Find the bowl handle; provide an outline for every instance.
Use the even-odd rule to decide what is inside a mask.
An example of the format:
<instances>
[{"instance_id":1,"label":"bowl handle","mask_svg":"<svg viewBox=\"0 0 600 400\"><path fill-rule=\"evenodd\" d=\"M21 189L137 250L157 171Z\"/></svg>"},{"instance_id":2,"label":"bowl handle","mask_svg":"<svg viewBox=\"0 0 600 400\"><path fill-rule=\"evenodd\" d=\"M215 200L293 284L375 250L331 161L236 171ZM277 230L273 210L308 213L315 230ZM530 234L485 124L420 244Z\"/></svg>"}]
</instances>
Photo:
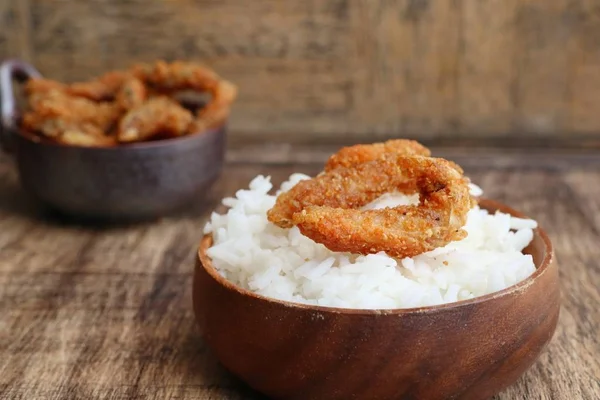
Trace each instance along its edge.
<instances>
[{"instance_id":1,"label":"bowl handle","mask_svg":"<svg viewBox=\"0 0 600 400\"><path fill-rule=\"evenodd\" d=\"M42 75L31 65L22 61L13 59L4 61L0 66L0 108L1 112L0 127L0 143L5 151L10 152L14 147L12 136L17 132L18 128L19 111L17 110L13 86L13 80L23 82L31 78L38 78Z\"/></svg>"}]
</instances>

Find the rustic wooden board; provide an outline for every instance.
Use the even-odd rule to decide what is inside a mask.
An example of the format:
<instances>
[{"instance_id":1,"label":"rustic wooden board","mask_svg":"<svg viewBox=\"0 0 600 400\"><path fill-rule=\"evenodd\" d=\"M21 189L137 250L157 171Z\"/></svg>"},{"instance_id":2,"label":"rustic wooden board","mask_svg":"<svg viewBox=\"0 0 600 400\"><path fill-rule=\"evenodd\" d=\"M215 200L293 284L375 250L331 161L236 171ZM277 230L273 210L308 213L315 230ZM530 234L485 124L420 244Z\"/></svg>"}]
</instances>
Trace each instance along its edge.
<instances>
[{"instance_id":1,"label":"rustic wooden board","mask_svg":"<svg viewBox=\"0 0 600 400\"><path fill-rule=\"evenodd\" d=\"M590 106L597 99L600 88L599 78L600 72L597 67L600 57L599 47L600 43L600 4L593 0L581 0L573 3L565 17L569 20L575 33L570 38L568 50L570 63L569 74L572 80L569 92L573 130L578 132L597 133L598 129L594 122L596 115Z\"/></svg>"},{"instance_id":2,"label":"rustic wooden board","mask_svg":"<svg viewBox=\"0 0 600 400\"><path fill-rule=\"evenodd\" d=\"M109 69L125 67L136 61L183 58L204 61L240 86L241 94L232 119L235 136L303 142L318 140L340 141L397 135L450 140L460 136L480 140L510 137L522 141L590 144L589 138L600 135L600 45L599 34L600 8L595 0L489 0L485 1L377 0L266 0L247 2L232 0L4 0L0 5L0 57L17 56L31 60L48 76L67 81L88 78Z\"/></svg>"},{"instance_id":3,"label":"rustic wooden board","mask_svg":"<svg viewBox=\"0 0 600 400\"><path fill-rule=\"evenodd\" d=\"M81 398L126 399L261 399L223 369L203 344L194 322L191 306L191 287L195 248L202 234L203 221L222 198L243 187L257 174L269 174L277 184L294 171L313 173L319 170L329 150L296 151L292 148L237 149L229 153L229 163L220 181L207 197L180 214L151 223L126 226L89 226L47 214L19 188L14 167L7 157L0 158L0 399L77 399ZM469 175L484 188L487 196L503 201L535 217L548 232L554 243L561 268L563 304L556 336L539 360L523 378L496 398L500 400L531 398L549 400L600 398L600 350L598 313L600 278L600 190L596 184L600 178L600 158L592 155L546 153L547 157L533 156L528 152L477 151L477 157L466 151L443 149L435 152L449 157L464 165ZM264 163L257 156L279 152Z\"/></svg>"},{"instance_id":4,"label":"rustic wooden board","mask_svg":"<svg viewBox=\"0 0 600 400\"><path fill-rule=\"evenodd\" d=\"M16 57L32 63L31 28L30 19L31 17L29 0L4 0L0 2L0 60L6 57Z\"/></svg>"},{"instance_id":5,"label":"rustic wooden board","mask_svg":"<svg viewBox=\"0 0 600 400\"><path fill-rule=\"evenodd\" d=\"M550 137L568 133L570 129L577 131L578 129L568 124L576 122L570 120L570 103L569 92L571 88L569 65L571 61L570 40L579 37L574 31L577 27L577 22L568 19L569 11L578 3L565 0L556 0L549 2L542 0L521 0L521 7L516 11L514 46L515 56L515 70L516 82L514 88L515 110L514 127L524 127L526 131L534 132L541 137ZM560 42L559 49L555 47Z\"/></svg>"},{"instance_id":6,"label":"rustic wooden board","mask_svg":"<svg viewBox=\"0 0 600 400\"><path fill-rule=\"evenodd\" d=\"M514 51L517 40L514 21L518 6L518 0L493 0L482 2L470 1L462 3L462 16L461 44L459 88L460 95L457 99L460 107L460 124L469 127L473 134L501 134L512 130L512 120L515 110L515 99L512 86L517 80Z\"/></svg>"}]
</instances>

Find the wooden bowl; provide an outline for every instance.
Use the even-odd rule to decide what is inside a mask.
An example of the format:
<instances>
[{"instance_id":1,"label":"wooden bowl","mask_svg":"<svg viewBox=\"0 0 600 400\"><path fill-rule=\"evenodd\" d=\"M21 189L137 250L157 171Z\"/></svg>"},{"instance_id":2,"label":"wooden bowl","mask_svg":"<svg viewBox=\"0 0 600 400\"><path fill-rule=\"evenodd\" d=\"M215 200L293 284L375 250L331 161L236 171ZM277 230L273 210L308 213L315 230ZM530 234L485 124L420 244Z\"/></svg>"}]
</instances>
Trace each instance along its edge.
<instances>
[{"instance_id":1,"label":"wooden bowl","mask_svg":"<svg viewBox=\"0 0 600 400\"><path fill-rule=\"evenodd\" d=\"M224 126L209 131L171 139L131 144L105 148L72 146L64 145L42 140L38 137L19 130L18 125L19 116L12 89L12 79L23 80L41 76L31 65L11 59L0 66L0 83L2 106L0 138L7 151L14 152L21 184L27 192L50 207L66 214L83 218L136 220L154 218L167 214L201 198L221 174L226 145L226 131Z\"/></svg>"},{"instance_id":2,"label":"wooden bowl","mask_svg":"<svg viewBox=\"0 0 600 400\"><path fill-rule=\"evenodd\" d=\"M347 400L352 399L486 399L516 381L537 358L554 333L559 313L560 300L558 271L549 237L540 229L536 229L532 243L525 251L533 256L537 270L525 280L499 292L469 300L444 305L407 309L381 310L354 310L305 305L270 299L240 288L221 277L213 267L206 253L213 240L208 235L201 240L195 271L193 291L194 310L205 341L225 367L255 389L275 399ZM483 199L479 205L491 211L499 210L519 217L523 215L502 204Z\"/></svg>"}]
</instances>

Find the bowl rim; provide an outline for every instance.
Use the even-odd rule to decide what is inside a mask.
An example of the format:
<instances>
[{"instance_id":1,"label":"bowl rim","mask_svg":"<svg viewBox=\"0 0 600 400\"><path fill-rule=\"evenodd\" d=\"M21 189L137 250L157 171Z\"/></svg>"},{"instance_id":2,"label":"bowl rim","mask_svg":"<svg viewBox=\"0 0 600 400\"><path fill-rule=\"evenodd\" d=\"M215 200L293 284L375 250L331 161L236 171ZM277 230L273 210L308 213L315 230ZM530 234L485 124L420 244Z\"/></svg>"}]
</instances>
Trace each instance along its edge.
<instances>
[{"instance_id":1,"label":"bowl rim","mask_svg":"<svg viewBox=\"0 0 600 400\"><path fill-rule=\"evenodd\" d=\"M504 289L470 299L437 305L407 308L381 309L340 308L336 307L314 305L294 302L272 298L256 293L238 286L220 275L212 264L211 259L207 256L206 252L212 243L212 234L205 234L199 244L194 274L198 275L198 268L202 268L214 281L226 289L254 299L301 310L325 313L344 314L364 316L383 315L400 315L432 313L478 304L524 291L534 284L549 268L554 260L554 253L553 246L547 234L539 225L534 231L534 237L539 235L544 245L545 255L533 273L526 278ZM525 215L500 202L485 198L480 198L479 203L481 207L490 211L500 210L519 218L529 218Z\"/></svg>"},{"instance_id":2,"label":"bowl rim","mask_svg":"<svg viewBox=\"0 0 600 400\"><path fill-rule=\"evenodd\" d=\"M65 144L42 139L38 140L33 139L36 134L25 134L22 129L18 129L16 134L19 138L28 142L33 145L69 149L85 149L85 151L98 151L113 152L127 150L142 150L168 146L169 144L176 145L195 140L210 135L224 135L227 128L227 119L224 123L212 128L207 129L203 131L176 137L162 139L151 141L136 142L121 144L114 146L86 146Z\"/></svg>"}]
</instances>

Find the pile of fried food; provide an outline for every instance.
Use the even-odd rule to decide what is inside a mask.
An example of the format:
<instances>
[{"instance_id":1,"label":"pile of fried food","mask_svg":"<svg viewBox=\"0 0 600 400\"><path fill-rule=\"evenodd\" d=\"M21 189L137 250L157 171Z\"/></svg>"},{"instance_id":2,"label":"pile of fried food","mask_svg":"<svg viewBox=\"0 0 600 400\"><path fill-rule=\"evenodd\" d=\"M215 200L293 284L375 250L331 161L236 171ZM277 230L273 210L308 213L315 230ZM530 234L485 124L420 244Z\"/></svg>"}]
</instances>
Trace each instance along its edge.
<instances>
[{"instance_id":1,"label":"pile of fried food","mask_svg":"<svg viewBox=\"0 0 600 400\"><path fill-rule=\"evenodd\" d=\"M298 227L302 234L334 251L362 254L373 254L382 251L397 258L412 257L466 237L467 233L463 228L466 222L468 211L477 203L470 193L469 180L457 164L441 158L433 158L429 149L412 140L399 139L380 143L347 147L330 157L322 173L311 179L301 181L289 191L281 193L267 215L269 221L282 228ZM359 210L385 193L419 193L419 204L372 210Z\"/></svg>"},{"instance_id":2,"label":"pile of fried food","mask_svg":"<svg viewBox=\"0 0 600 400\"><path fill-rule=\"evenodd\" d=\"M224 123L230 112L230 107L237 95L237 89L235 85L219 77L215 72L200 64L178 61L170 63L159 61L151 64L138 64L125 71L111 71L91 81L68 84L41 78L29 80L24 87L28 102L28 110L24 113L21 123L23 129L58 143L79 146L114 146L120 144L176 137L203 132ZM203 108L186 107L175 97L183 91L189 91L197 93L208 93L212 98Z\"/></svg>"}]
</instances>

